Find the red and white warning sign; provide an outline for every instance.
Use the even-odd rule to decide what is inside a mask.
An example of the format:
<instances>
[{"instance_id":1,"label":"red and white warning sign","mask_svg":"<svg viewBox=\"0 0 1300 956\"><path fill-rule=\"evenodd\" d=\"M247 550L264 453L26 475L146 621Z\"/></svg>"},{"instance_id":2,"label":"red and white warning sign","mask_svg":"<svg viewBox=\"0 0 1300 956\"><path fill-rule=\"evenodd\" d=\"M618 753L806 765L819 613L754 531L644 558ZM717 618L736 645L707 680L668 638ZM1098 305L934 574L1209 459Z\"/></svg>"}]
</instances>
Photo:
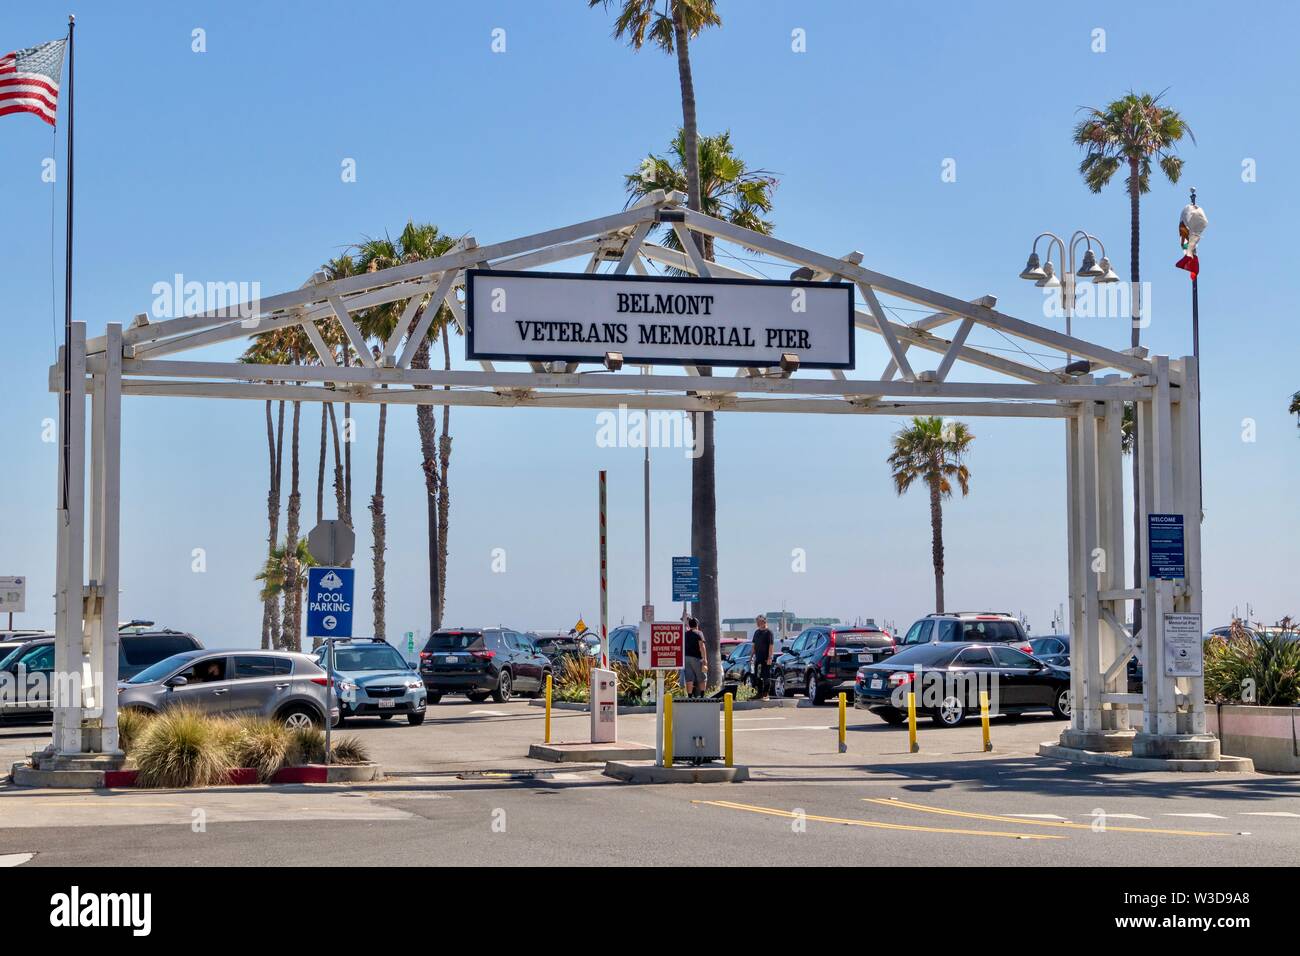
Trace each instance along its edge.
<instances>
[{"instance_id":1,"label":"red and white warning sign","mask_svg":"<svg viewBox=\"0 0 1300 956\"><path fill-rule=\"evenodd\" d=\"M684 628L681 621L669 622L644 622L640 623L638 656L641 669L648 670L679 670L685 666L684 637Z\"/></svg>"}]
</instances>

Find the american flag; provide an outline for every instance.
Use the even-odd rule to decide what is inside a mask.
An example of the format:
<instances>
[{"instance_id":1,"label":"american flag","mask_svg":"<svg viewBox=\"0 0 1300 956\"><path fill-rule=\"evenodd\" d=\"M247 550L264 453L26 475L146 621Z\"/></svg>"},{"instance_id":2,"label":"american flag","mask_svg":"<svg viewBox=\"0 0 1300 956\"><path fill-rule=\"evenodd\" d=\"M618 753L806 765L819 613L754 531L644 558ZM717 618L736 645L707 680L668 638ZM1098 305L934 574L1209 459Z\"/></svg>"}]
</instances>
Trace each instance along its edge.
<instances>
[{"instance_id":1,"label":"american flag","mask_svg":"<svg viewBox=\"0 0 1300 956\"><path fill-rule=\"evenodd\" d=\"M21 112L33 113L51 125L55 125L61 71L67 40L60 39L0 56L0 116Z\"/></svg>"}]
</instances>

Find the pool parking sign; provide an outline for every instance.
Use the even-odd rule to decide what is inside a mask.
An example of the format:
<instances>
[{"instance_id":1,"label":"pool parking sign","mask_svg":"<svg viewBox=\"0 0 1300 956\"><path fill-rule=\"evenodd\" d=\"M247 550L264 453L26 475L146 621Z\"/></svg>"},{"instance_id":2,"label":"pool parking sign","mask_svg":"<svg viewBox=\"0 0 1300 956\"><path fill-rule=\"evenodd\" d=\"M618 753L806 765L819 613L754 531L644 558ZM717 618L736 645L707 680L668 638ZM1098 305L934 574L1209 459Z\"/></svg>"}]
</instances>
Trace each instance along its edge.
<instances>
[{"instance_id":1,"label":"pool parking sign","mask_svg":"<svg viewBox=\"0 0 1300 956\"><path fill-rule=\"evenodd\" d=\"M353 604L355 569L331 567L310 567L308 571L307 606L307 638L339 638L352 636Z\"/></svg>"}]
</instances>

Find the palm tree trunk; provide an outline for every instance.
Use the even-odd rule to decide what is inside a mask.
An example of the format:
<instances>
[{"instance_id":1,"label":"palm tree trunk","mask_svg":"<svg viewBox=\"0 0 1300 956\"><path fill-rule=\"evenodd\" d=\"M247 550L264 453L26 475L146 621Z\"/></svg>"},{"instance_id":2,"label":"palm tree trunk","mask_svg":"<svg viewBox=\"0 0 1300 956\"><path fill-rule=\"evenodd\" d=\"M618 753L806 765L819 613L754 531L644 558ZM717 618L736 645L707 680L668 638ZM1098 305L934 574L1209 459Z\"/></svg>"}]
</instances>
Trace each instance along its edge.
<instances>
[{"instance_id":1,"label":"palm tree trunk","mask_svg":"<svg viewBox=\"0 0 1300 956\"><path fill-rule=\"evenodd\" d=\"M285 649L297 651L301 649L300 626L301 591L300 572L297 557L297 544L299 535L301 498L300 491L299 442L300 431L301 402L295 401L293 407L291 442L291 491L288 498L286 547L284 560L286 568L284 589L285 597L282 640Z\"/></svg>"},{"instance_id":2,"label":"palm tree trunk","mask_svg":"<svg viewBox=\"0 0 1300 956\"><path fill-rule=\"evenodd\" d=\"M440 557L440 540L437 509L438 485L436 426L432 406L422 404L417 406L417 422L422 458L421 464L426 488L426 518L428 534L429 590L430 624L431 632L440 628L439 601L441 591L439 563ZM412 360L411 369L429 369L429 344L427 338L419 346Z\"/></svg>"},{"instance_id":3,"label":"palm tree trunk","mask_svg":"<svg viewBox=\"0 0 1300 956\"><path fill-rule=\"evenodd\" d=\"M325 465L327 446L327 404L321 403L321 412L320 442L318 463L316 509L316 523L319 524L324 518L324 485Z\"/></svg>"},{"instance_id":4,"label":"palm tree trunk","mask_svg":"<svg viewBox=\"0 0 1300 956\"><path fill-rule=\"evenodd\" d=\"M265 412L268 447L269 474L267 504L268 524L269 531L268 540L268 548L273 549L276 543L278 510L279 503L276 482L275 434L271 399L265 402ZM271 619L273 615L273 600L268 597L264 602L261 645L263 649L271 649Z\"/></svg>"},{"instance_id":5,"label":"palm tree trunk","mask_svg":"<svg viewBox=\"0 0 1300 956\"><path fill-rule=\"evenodd\" d=\"M349 513L344 484L344 468L341 456L340 435L333 402L328 404L328 408L334 457L333 485L336 501L336 513L339 519L351 526L351 514ZM350 566L350 560L346 566Z\"/></svg>"},{"instance_id":6,"label":"palm tree trunk","mask_svg":"<svg viewBox=\"0 0 1300 956\"><path fill-rule=\"evenodd\" d=\"M721 679L718 567L714 441L714 413L708 411L697 414L699 453L692 461L692 498L691 547L700 564L700 598L696 605L696 614L705 638L710 680L715 686ZM686 27L684 5L673 2L674 41L677 58L683 117L683 136L688 192L688 207L695 212L703 209L699 170L698 133L695 98L689 52L689 32ZM691 235L702 255L706 253L699 237L692 231ZM708 375L710 370L701 367L701 374Z\"/></svg>"},{"instance_id":7,"label":"palm tree trunk","mask_svg":"<svg viewBox=\"0 0 1300 956\"><path fill-rule=\"evenodd\" d=\"M269 555L273 555L278 541L278 535L282 481L285 414L285 402L281 399L278 404L278 418L274 464L274 476L273 501L269 503L270 511ZM271 632L269 647L276 649L281 648L282 640L281 597L276 594L268 598Z\"/></svg>"},{"instance_id":8,"label":"palm tree trunk","mask_svg":"<svg viewBox=\"0 0 1300 956\"><path fill-rule=\"evenodd\" d=\"M374 585L372 595L373 631L375 638L386 639L386 597L385 572L386 524L383 489L387 404L380 404L377 437L375 489L371 499L373 568Z\"/></svg>"},{"instance_id":9,"label":"palm tree trunk","mask_svg":"<svg viewBox=\"0 0 1300 956\"><path fill-rule=\"evenodd\" d=\"M439 565L439 586L436 617L439 627L444 618L447 571L449 511L449 465L452 441L449 430L450 405L443 404L442 433L439 440L439 493L438 497ZM448 328L443 328L442 333L445 370L451 370L451 360ZM449 386L444 386L444 391L449 390Z\"/></svg>"},{"instance_id":10,"label":"palm tree trunk","mask_svg":"<svg viewBox=\"0 0 1300 956\"><path fill-rule=\"evenodd\" d=\"M937 477L929 479L932 534L932 558L935 577L935 613L944 613L944 552L942 532L942 517L940 487L939 481Z\"/></svg>"},{"instance_id":11,"label":"palm tree trunk","mask_svg":"<svg viewBox=\"0 0 1300 956\"><path fill-rule=\"evenodd\" d=\"M1141 292L1140 277L1140 187L1138 162L1134 158L1130 163L1129 188L1130 197L1131 255L1130 269L1131 285L1131 346L1138 347L1140 343ZM1135 403L1131 460L1133 499L1133 580L1135 588L1141 588L1143 580L1142 527L1140 488L1140 419L1139 408ZM1140 598L1133 603L1133 635L1142 629L1143 602Z\"/></svg>"}]
</instances>

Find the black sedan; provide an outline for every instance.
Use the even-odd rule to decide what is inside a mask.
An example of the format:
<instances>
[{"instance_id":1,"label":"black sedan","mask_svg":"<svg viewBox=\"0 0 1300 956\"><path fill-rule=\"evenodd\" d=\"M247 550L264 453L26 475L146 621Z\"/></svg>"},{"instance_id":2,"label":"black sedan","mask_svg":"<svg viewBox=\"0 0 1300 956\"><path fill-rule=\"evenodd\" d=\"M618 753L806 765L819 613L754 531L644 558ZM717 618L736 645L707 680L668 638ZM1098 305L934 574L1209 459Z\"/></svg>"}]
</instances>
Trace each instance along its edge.
<instances>
[{"instance_id":1,"label":"black sedan","mask_svg":"<svg viewBox=\"0 0 1300 956\"><path fill-rule=\"evenodd\" d=\"M1071 716L1070 671L1036 659L1009 645L962 642L924 645L909 648L881 662L859 668L855 683L855 708L868 710L894 725L906 721L908 691L915 692L918 712L925 714L941 726L959 726L967 716L980 714L980 692L988 692L990 713L1009 715L1048 710L1060 719Z\"/></svg>"},{"instance_id":2,"label":"black sedan","mask_svg":"<svg viewBox=\"0 0 1300 956\"><path fill-rule=\"evenodd\" d=\"M1070 664L1070 639L1068 635L1057 634L1033 638L1029 642L1031 655L1042 662L1069 669Z\"/></svg>"}]
</instances>

